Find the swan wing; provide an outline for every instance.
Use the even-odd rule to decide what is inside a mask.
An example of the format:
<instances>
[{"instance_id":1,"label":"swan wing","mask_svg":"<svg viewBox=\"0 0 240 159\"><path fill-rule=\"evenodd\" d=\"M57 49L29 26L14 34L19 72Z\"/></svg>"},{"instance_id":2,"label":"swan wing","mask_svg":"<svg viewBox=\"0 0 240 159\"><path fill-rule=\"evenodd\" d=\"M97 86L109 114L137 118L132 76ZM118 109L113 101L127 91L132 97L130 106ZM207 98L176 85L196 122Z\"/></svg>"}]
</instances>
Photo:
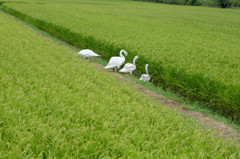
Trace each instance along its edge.
<instances>
[{"instance_id":1,"label":"swan wing","mask_svg":"<svg viewBox=\"0 0 240 159\"><path fill-rule=\"evenodd\" d=\"M136 68L136 66L130 63L125 64L124 67L119 71L121 72L128 73L129 71L129 73L133 72Z\"/></svg>"},{"instance_id":2,"label":"swan wing","mask_svg":"<svg viewBox=\"0 0 240 159\"><path fill-rule=\"evenodd\" d=\"M134 71L136 68L136 66L130 63L126 63L128 64L125 64L124 68L125 68L130 71Z\"/></svg>"},{"instance_id":3,"label":"swan wing","mask_svg":"<svg viewBox=\"0 0 240 159\"><path fill-rule=\"evenodd\" d=\"M105 68L120 68L120 66L124 63L125 59L121 57L112 57L109 61L109 62Z\"/></svg>"},{"instance_id":4,"label":"swan wing","mask_svg":"<svg viewBox=\"0 0 240 159\"><path fill-rule=\"evenodd\" d=\"M151 77L147 74L142 74L139 80L150 81Z\"/></svg>"}]
</instances>

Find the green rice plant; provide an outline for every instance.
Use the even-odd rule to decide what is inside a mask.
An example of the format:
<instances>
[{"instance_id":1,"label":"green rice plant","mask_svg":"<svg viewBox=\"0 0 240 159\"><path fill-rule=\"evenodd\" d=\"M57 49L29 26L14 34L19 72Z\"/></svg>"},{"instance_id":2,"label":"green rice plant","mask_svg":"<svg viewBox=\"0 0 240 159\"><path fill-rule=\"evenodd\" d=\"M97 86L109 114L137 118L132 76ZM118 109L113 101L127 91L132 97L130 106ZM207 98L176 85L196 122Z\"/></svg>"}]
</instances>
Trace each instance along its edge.
<instances>
[{"instance_id":1,"label":"green rice plant","mask_svg":"<svg viewBox=\"0 0 240 159\"><path fill-rule=\"evenodd\" d=\"M105 72L99 71L90 63L86 60L84 60L65 46L59 45L50 39L45 37L17 21L13 18L0 12L0 61L0 156L3 158L171 158L175 157L180 158L237 158L239 147L235 142L215 138L213 132L200 128L199 124L175 111L161 106L144 96L128 84L122 84L113 76Z\"/></svg>"},{"instance_id":2,"label":"green rice plant","mask_svg":"<svg viewBox=\"0 0 240 159\"><path fill-rule=\"evenodd\" d=\"M6 11L44 30L45 30L71 44L84 48L92 48L106 59L118 54L120 49L125 48L130 54L129 62L137 53L140 57L137 63L137 68L136 75L143 73L145 62L150 65L150 73L153 78L153 82L169 88L178 93L189 98L191 100L197 100L205 103L212 109L231 117L236 120L240 121L240 66L239 62L240 56L239 52L240 48L239 42L240 30L239 32L240 21L239 10L225 10L214 8L177 6L149 3L145 3L123 0L93 0L49 1L42 0L35 3L30 1L27 3L4 3L2 8Z\"/></svg>"}]
</instances>

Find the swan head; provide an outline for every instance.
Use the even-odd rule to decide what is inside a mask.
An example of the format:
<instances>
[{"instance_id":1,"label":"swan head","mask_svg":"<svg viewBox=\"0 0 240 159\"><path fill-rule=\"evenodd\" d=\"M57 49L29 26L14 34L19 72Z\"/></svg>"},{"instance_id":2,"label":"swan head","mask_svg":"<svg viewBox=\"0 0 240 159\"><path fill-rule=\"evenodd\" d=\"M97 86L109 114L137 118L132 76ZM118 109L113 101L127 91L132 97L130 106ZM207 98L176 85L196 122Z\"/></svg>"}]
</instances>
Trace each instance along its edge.
<instances>
[{"instance_id":1,"label":"swan head","mask_svg":"<svg viewBox=\"0 0 240 159\"><path fill-rule=\"evenodd\" d=\"M147 63L145 66L145 70L147 71L149 66Z\"/></svg>"},{"instance_id":2,"label":"swan head","mask_svg":"<svg viewBox=\"0 0 240 159\"><path fill-rule=\"evenodd\" d=\"M148 66L150 65L146 64L145 67L146 73L149 74L148 70Z\"/></svg>"}]
</instances>

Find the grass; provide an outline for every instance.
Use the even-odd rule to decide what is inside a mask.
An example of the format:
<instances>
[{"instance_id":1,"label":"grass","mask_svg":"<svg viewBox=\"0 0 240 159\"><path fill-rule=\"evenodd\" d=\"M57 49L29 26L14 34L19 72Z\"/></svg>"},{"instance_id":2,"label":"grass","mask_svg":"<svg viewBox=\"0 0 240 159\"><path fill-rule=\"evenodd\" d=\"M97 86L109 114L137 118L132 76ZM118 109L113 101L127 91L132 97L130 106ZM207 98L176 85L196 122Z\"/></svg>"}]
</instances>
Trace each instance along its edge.
<instances>
[{"instance_id":1,"label":"grass","mask_svg":"<svg viewBox=\"0 0 240 159\"><path fill-rule=\"evenodd\" d=\"M238 27L240 24L239 10L224 10L215 8L176 6L128 1L122 0L107 0L101 1L97 0L63 1L59 2L42 0L35 3L4 3L2 8L6 11L13 14L38 27L69 43L82 48L92 48L102 55L103 58L107 59L111 56L118 54L119 50L123 48L130 52L129 62L137 53L140 57L137 63L138 69L135 74L140 75L144 70L145 63L149 63L151 67L149 71L153 78L153 82L170 89L194 101L198 100L205 103L214 110L239 121L240 117L240 103L239 48L239 38L240 33Z\"/></svg>"},{"instance_id":2,"label":"grass","mask_svg":"<svg viewBox=\"0 0 240 159\"><path fill-rule=\"evenodd\" d=\"M175 93L169 89L161 87L151 82L149 82L139 81L139 77L126 74L123 74L127 81L129 78L131 81L135 81L136 83L141 85L145 87L145 88L162 95L167 99L174 101L183 106L183 109L187 110L191 110L193 111L202 113L207 115L214 120L222 122L230 126L236 130L240 133L240 129L239 124L238 122L232 120L232 118L227 118L217 112L212 110L213 109L209 109L209 107L203 103L197 102L193 102ZM44 35L54 39L56 41L72 49L73 51L78 52L80 49L76 47L69 45L63 41L60 40L50 35L46 32L42 31L27 23L25 23L27 25L28 25ZM108 61L107 61L100 57L96 57L96 58L91 59L91 62L97 63L102 65L103 67L107 65ZM20 21L23 22L24 24L24 22L25 21Z\"/></svg>"},{"instance_id":3,"label":"grass","mask_svg":"<svg viewBox=\"0 0 240 159\"><path fill-rule=\"evenodd\" d=\"M196 102L192 102L176 94L169 89L163 88L156 85L150 82L139 81L139 78L135 76L126 75L123 76L128 80L129 79L132 81L134 81L139 84L150 90L159 94L164 95L165 98L168 99L172 100L183 106L183 109L187 110L191 110L197 112L203 113L207 115L214 120L222 122L230 126L239 132L240 132L240 130L239 123L234 121L233 122L231 118L227 118L214 111L210 109L203 103ZM17 18L15 19L17 20L32 28L38 32L41 32L41 34L52 39L54 39L54 41L58 43L66 46L75 52L78 52L80 49L71 45L70 45L63 41L53 36L52 36L47 32L41 30L36 27ZM100 57L97 57L89 60L92 62L100 64L104 67L109 62L105 60Z\"/></svg>"},{"instance_id":4,"label":"grass","mask_svg":"<svg viewBox=\"0 0 240 159\"><path fill-rule=\"evenodd\" d=\"M124 84L120 85L119 81L105 72L98 71L92 64L78 56L67 47L54 43L51 39L42 37L39 33L23 25L12 18L0 12L0 42L1 51L0 54L0 122L0 156L4 158L126 158L170 158L174 157L191 158L219 158L223 157L232 158L236 157L240 146L230 141L226 141L215 137L212 133L199 127L199 124L194 122L190 119L186 119L179 113L161 106L142 95L128 84Z\"/></svg>"}]
</instances>

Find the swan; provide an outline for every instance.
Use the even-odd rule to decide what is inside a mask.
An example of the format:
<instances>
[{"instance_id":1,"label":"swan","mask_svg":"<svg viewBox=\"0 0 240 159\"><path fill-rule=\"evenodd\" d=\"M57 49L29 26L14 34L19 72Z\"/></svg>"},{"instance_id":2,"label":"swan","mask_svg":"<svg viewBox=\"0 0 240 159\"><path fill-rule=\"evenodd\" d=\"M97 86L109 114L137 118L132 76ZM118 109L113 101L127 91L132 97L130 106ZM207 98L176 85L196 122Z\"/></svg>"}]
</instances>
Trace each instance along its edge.
<instances>
[{"instance_id":1,"label":"swan","mask_svg":"<svg viewBox=\"0 0 240 159\"><path fill-rule=\"evenodd\" d=\"M129 73L132 75L132 73L136 68L136 66L135 61L140 57L136 56L135 55L133 62L133 64L129 63L125 64L124 67L118 72Z\"/></svg>"},{"instance_id":2,"label":"swan","mask_svg":"<svg viewBox=\"0 0 240 159\"><path fill-rule=\"evenodd\" d=\"M113 69L113 72L115 67L117 70L118 72L118 70L125 61L125 58L122 53L124 53L126 57L127 55L128 57L128 53L124 50L121 50L120 53L120 57L111 57L111 58L108 63L106 67L105 65L105 69Z\"/></svg>"},{"instance_id":3,"label":"swan","mask_svg":"<svg viewBox=\"0 0 240 159\"><path fill-rule=\"evenodd\" d=\"M91 50L87 49L83 49L85 50L81 50L81 51L77 53L80 54L83 58L87 59L93 57L101 56L95 53Z\"/></svg>"},{"instance_id":4,"label":"swan","mask_svg":"<svg viewBox=\"0 0 240 159\"><path fill-rule=\"evenodd\" d=\"M146 74L142 74L139 80L150 81L151 78L148 72L148 66L150 65L146 64L145 66Z\"/></svg>"}]
</instances>

